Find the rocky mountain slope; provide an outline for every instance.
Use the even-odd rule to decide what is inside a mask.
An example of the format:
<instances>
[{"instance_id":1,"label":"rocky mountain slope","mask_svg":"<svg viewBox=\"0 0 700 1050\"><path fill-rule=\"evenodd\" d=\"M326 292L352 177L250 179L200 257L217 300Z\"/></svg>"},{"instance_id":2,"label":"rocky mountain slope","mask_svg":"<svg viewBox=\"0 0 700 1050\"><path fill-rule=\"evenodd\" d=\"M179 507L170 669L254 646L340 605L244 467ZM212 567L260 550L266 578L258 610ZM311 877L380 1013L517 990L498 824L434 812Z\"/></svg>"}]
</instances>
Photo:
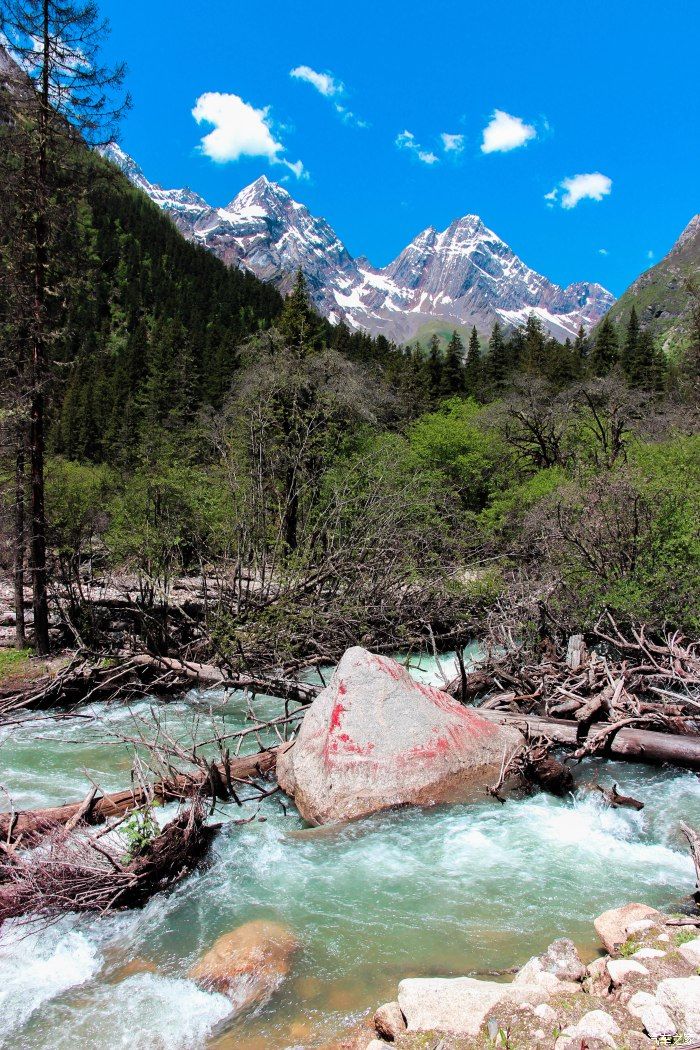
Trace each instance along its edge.
<instances>
[{"instance_id":1,"label":"rocky mountain slope","mask_svg":"<svg viewBox=\"0 0 700 1050\"><path fill-rule=\"evenodd\" d=\"M696 214L690 221L669 253L657 264L638 277L613 307L610 313L612 319L626 324L633 304L642 326L651 328L655 335L662 337L668 344L683 339L686 315L690 299L685 284L686 278L694 276L700 283L700 214Z\"/></svg>"},{"instance_id":2,"label":"rocky mountain slope","mask_svg":"<svg viewBox=\"0 0 700 1050\"><path fill-rule=\"evenodd\" d=\"M418 235L389 265L379 270L364 259L354 259L326 221L313 215L281 186L263 176L242 191L224 208L213 208L189 189L168 190L149 182L132 159L115 145L104 151L174 222L186 237L204 245L230 265L243 268L285 289L299 266L303 270L319 310L333 322L345 321L350 327L384 335L401 343L411 340L426 325L437 320L449 327L475 327L487 335L496 319L507 324L522 324L531 312L538 316L546 329L560 339L575 334L581 324L590 329L611 307L615 298L598 284L582 282L561 288L525 265L501 238L487 228L476 214L457 219L443 232L430 227Z\"/></svg>"}]
</instances>

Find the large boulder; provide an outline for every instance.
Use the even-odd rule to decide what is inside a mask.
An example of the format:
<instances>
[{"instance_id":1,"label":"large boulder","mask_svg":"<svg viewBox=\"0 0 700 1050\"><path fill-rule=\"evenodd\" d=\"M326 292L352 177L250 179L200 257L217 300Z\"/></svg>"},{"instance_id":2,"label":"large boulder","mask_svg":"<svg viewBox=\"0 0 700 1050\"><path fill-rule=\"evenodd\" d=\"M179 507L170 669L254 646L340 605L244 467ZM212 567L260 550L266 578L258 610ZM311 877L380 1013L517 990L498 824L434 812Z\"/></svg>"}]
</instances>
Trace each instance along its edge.
<instances>
[{"instance_id":1,"label":"large boulder","mask_svg":"<svg viewBox=\"0 0 700 1050\"><path fill-rule=\"evenodd\" d=\"M402 980L399 985L398 1004L406 1022L408 1032L437 1032L464 1038L476 1037L491 1011L497 1006L502 1010L504 1019L510 1018L519 1005L539 1006L551 993L538 985L500 983L465 977L452 978L412 978Z\"/></svg>"},{"instance_id":2,"label":"large boulder","mask_svg":"<svg viewBox=\"0 0 700 1050\"><path fill-rule=\"evenodd\" d=\"M686 1041L693 1042L700 1040L700 976L691 976L686 978L668 978L661 981L657 988L656 997L657 1002L668 1012L678 1028L683 1034Z\"/></svg>"},{"instance_id":3,"label":"large boulder","mask_svg":"<svg viewBox=\"0 0 700 1050\"><path fill-rule=\"evenodd\" d=\"M304 819L315 825L346 821L399 805L428 805L451 801L470 801L487 796L487 789L498 780L502 764L522 742L522 735L512 727L502 727L487 721L438 689L415 682L405 668L387 657L376 655L358 646L345 652L328 686L319 694L308 709L295 745L277 758L277 774L280 785L294 800Z\"/></svg>"},{"instance_id":4,"label":"large boulder","mask_svg":"<svg viewBox=\"0 0 700 1050\"><path fill-rule=\"evenodd\" d=\"M212 947L189 971L189 977L207 990L220 992L230 998L238 1011L267 1000L288 974L292 957L298 947L298 941L290 929L280 924L266 921L252 921L231 932L220 936Z\"/></svg>"},{"instance_id":5,"label":"large boulder","mask_svg":"<svg viewBox=\"0 0 700 1050\"><path fill-rule=\"evenodd\" d=\"M603 913L594 920L595 929L609 954L615 954L630 936L641 932L639 923L644 922L645 929L663 921L663 916L653 908L639 903L631 903L622 907L611 909ZM647 921L651 926L646 927Z\"/></svg>"}]
</instances>

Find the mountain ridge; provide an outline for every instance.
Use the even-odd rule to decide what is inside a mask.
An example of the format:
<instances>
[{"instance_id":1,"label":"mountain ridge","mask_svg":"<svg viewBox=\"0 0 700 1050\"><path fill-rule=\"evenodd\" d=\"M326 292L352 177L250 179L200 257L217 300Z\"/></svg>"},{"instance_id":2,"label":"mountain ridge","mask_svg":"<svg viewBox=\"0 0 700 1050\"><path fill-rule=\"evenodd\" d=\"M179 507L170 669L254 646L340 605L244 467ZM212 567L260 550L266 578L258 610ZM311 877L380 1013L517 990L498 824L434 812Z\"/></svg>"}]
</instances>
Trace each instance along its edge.
<instances>
[{"instance_id":1,"label":"mountain ridge","mask_svg":"<svg viewBox=\"0 0 700 1050\"><path fill-rule=\"evenodd\" d=\"M215 208L188 188L169 190L149 181L133 159L116 145L102 151L171 218L185 236L205 246L229 265L247 269L286 292L296 270L301 267L318 310L334 323L344 322L353 330L364 330L400 343L412 341L426 323L438 320L456 328L476 326L483 336L488 335L495 320L509 326L519 326L533 313L556 338L574 337L580 326L591 329L615 302L613 295L595 282L576 282L563 289L527 266L501 238L472 213L456 219L442 232L431 226L422 231L385 267L376 268L363 256L354 259L329 223L292 198L286 189L263 175L239 192L224 208Z\"/></svg>"}]
</instances>

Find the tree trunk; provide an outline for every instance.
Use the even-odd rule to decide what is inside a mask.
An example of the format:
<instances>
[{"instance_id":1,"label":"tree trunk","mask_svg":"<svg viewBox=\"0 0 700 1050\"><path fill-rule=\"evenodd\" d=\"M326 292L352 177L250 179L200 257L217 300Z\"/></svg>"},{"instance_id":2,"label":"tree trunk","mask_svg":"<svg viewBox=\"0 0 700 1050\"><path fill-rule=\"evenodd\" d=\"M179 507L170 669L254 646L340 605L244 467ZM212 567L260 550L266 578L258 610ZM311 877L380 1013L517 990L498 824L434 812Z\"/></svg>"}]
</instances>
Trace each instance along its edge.
<instances>
[{"instance_id":1,"label":"tree trunk","mask_svg":"<svg viewBox=\"0 0 700 1050\"><path fill-rule=\"evenodd\" d=\"M24 605L25 530L25 484L24 471L25 465L24 432L21 427L17 439L17 446L15 468L14 543L14 560L13 569L15 620L15 644L18 649L23 649L26 645Z\"/></svg>"},{"instance_id":2,"label":"tree trunk","mask_svg":"<svg viewBox=\"0 0 700 1050\"><path fill-rule=\"evenodd\" d=\"M48 198L48 127L50 116L49 78L50 46L49 1L43 0L43 64L39 114L39 140L38 144L34 260L34 311L31 354L31 387L29 444L31 513L30 520L30 561L32 576L35 644L38 653L43 656L49 652L49 630L46 549L45 489L44 480L44 395L45 371L47 252L48 226L47 216Z\"/></svg>"}]
</instances>

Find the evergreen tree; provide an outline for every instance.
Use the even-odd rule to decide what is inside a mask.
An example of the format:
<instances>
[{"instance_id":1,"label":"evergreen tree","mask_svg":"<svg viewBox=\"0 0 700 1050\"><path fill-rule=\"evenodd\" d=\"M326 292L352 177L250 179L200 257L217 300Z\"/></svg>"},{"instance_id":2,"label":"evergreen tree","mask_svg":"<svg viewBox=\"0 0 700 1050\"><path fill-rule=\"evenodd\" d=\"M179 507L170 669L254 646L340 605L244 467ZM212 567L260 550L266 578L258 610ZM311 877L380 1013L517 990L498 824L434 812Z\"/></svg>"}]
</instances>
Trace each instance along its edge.
<instances>
[{"instance_id":1,"label":"evergreen tree","mask_svg":"<svg viewBox=\"0 0 700 1050\"><path fill-rule=\"evenodd\" d=\"M544 371L545 359L545 348L546 344L545 337L540 320L533 314L529 314L525 327L523 352L519 363L522 370L530 374L537 374Z\"/></svg>"},{"instance_id":2,"label":"evergreen tree","mask_svg":"<svg viewBox=\"0 0 700 1050\"><path fill-rule=\"evenodd\" d=\"M622 351L621 360L622 366L627 378L631 380L632 375L637 373L639 369L637 359L640 346L640 327L635 307L633 304L630 314L625 336L625 340Z\"/></svg>"},{"instance_id":3,"label":"evergreen tree","mask_svg":"<svg viewBox=\"0 0 700 1050\"><path fill-rule=\"evenodd\" d=\"M300 357L304 357L310 352L318 348L319 336L319 319L310 302L305 279L300 268L296 275L293 289L285 300L278 326L286 346L292 350Z\"/></svg>"},{"instance_id":4,"label":"evergreen tree","mask_svg":"<svg viewBox=\"0 0 700 1050\"><path fill-rule=\"evenodd\" d=\"M635 356L631 362L628 377L631 386L658 393L663 390L665 383L666 364L663 352L657 349L652 334L648 329L644 329L638 334Z\"/></svg>"},{"instance_id":5,"label":"evergreen tree","mask_svg":"<svg viewBox=\"0 0 700 1050\"><path fill-rule=\"evenodd\" d=\"M464 346L458 332L454 330L447 347L440 380L440 394L446 397L457 394L463 394L465 385L464 378Z\"/></svg>"},{"instance_id":6,"label":"evergreen tree","mask_svg":"<svg viewBox=\"0 0 700 1050\"><path fill-rule=\"evenodd\" d=\"M487 371L489 384L495 396L500 396L504 391L508 374L510 370L509 349L503 335L502 328L497 320L494 324L489 342L489 353L487 361Z\"/></svg>"},{"instance_id":7,"label":"evergreen tree","mask_svg":"<svg viewBox=\"0 0 700 1050\"><path fill-rule=\"evenodd\" d=\"M428 350L428 383L431 400L437 398L440 394L442 386L442 375L443 365L438 336L435 334L430 338Z\"/></svg>"},{"instance_id":8,"label":"evergreen tree","mask_svg":"<svg viewBox=\"0 0 700 1050\"><path fill-rule=\"evenodd\" d=\"M80 264L74 245L76 198L86 183L84 152L77 143L82 139L94 143L111 139L123 104L119 99L124 68L109 69L101 63L100 44L109 27L100 20L95 3L70 3L65 0L2 0L0 7L0 38L17 59L18 71L5 96L13 110L9 126L16 134L14 144L24 156L24 179L14 186L26 217L26 230L21 242L30 250L20 263L31 322L28 341L27 370L29 413L28 433L30 513L29 518L29 549L33 588L34 633L38 653L45 654L49 649L44 458L46 441L46 396L56 344L67 329L65 282L69 258L77 270Z\"/></svg>"},{"instance_id":9,"label":"evergreen tree","mask_svg":"<svg viewBox=\"0 0 700 1050\"><path fill-rule=\"evenodd\" d=\"M468 348L465 369L465 387L468 394L478 399L481 393L482 387L482 379L481 356L479 339L476 327L473 325Z\"/></svg>"},{"instance_id":10,"label":"evergreen tree","mask_svg":"<svg viewBox=\"0 0 700 1050\"><path fill-rule=\"evenodd\" d=\"M617 330L607 314L598 329L591 358L592 373L597 376L604 376L609 374L619 360L619 348Z\"/></svg>"}]
</instances>

